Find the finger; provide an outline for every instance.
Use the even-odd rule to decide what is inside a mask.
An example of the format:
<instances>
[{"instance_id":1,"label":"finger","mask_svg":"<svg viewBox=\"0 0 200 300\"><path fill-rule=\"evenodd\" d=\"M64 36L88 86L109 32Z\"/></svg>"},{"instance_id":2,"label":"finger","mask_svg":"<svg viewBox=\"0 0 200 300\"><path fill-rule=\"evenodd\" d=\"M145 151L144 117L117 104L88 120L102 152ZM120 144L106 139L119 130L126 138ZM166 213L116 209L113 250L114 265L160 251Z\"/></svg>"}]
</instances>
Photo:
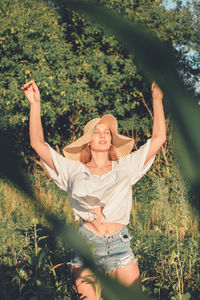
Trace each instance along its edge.
<instances>
[{"instance_id":1,"label":"finger","mask_svg":"<svg viewBox=\"0 0 200 300\"><path fill-rule=\"evenodd\" d=\"M28 87L32 85L32 82L30 80L27 84Z\"/></svg>"},{"instance_id":2,"label":"finger","mask_svg":"<svg viewBox=\"0 0 200 300\"><path fill-rule=\"evenodd\" d=\"M27 89L28 87L28 83L24 84L24 89Z\"/></svg>"},{"instance_id":3,"label":"finger","mask_svg":"<svg viewBox=\"0 0 200 300\"><path fill-rule=\"evenodd\" d=\"M30 87L32 85L33 87L34 81L32 80L30 81L29 82Z\"/></svg>"},{"instance_id":4,"label":"finger","mask_svg":"<svg viewBox=\"0 0 200 300\"><path fill-rule=\"evenodd\" d=\"M154 87L155 89L155 84L157 83L153 82L152 83L151 89L153 92Z\"/></svg>"},{"instance_id":5,"label":"finger","mask_svg":"<svg viewBox=\"0 0 200 300\"><path fill-rule=\"evenodd\" d=\"M24 91L26 90L26 85L25 85L20 88Z\"/></svg>"},{"instance_id":6,"label":"finger","mask_svg":"<svg viewBox=\"0 0 200 300\"><path fill-rule=\"evenodd\" d=\"M26 83L24 86L24 88L27 89L30 87L31 87L32 83L30 82Z\"/></svg>"},{"instance_id":7,"label":"finger","mask_svg":"<svg viewBox=\"0 0 200 300\"><path fill-rule=\"evenodd\" d=\"M29 82L28 82L24 84L21 88L24 92L25 89L27 89Z\"/></svg>"},{"instance_id":8,"label":"finger","mask_svg":"<svg viewBox=\"0 0 200 300\"><path fill-rule=\"evenodd\" d=\"M32 84L35 91L39 92L39 91L38 87L34 81L33 82Z\"/></svg>"}]
</instances>

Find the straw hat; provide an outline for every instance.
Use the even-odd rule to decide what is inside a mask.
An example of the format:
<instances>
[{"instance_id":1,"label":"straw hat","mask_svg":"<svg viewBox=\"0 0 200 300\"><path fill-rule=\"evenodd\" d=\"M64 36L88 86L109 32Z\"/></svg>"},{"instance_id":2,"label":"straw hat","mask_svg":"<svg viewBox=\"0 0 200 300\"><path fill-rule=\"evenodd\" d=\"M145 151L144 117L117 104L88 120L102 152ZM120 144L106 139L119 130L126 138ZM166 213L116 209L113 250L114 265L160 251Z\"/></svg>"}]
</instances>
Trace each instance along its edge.
<instances>
[{"instance_id":1,"label":"straw hat","mask_svg":"<svg viewBox=\"0 0 200 300\"><path fill-rule=\"evenodd\" d=\"M116 118L110 114L106 114L100 118L96 118L91 120L86 124L84 128L84 132L83 136L82 136L75 141L70 144L65 146L63 150L64 156L70 159L80 161L80 156L81 152L85 145L87 145L91 140L93 136L97 124L103 124L107 125L110 130L112 134L112 143L115 147L115 150L118 157L125 156L129 154L133 148L134 140L131 138L118 134L118 126Z\"/></svg>"}]
</instances>

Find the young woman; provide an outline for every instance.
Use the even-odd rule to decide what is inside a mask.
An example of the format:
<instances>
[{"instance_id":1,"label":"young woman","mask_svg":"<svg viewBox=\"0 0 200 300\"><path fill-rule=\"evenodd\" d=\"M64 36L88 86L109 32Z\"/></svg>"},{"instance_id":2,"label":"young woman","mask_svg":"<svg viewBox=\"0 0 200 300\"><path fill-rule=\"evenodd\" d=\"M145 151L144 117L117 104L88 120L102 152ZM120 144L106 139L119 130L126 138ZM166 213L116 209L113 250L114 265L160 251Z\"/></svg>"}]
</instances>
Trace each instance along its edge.
<instances>
[{"instance_id":1,"label":"young woman","mask_svg":"<svg viewBox=\"0 0 200 300\"><path fill-rule=\"evenodd\" d=\"M100 118L94 119L89 121L84 128L84 135L63 149L64 156L60 155L47 144L44 140L40 114L40 94L37 86L33 80L23 85L22 89L30 103L30 143L33 148L41 158L48 172L58 186L62 189L68 192L76 220L82 219L83 222L79 228L79 233L85 237L88 241L95 245L95 256L99 265L102 265L109 274L128 286L140 280L140 274L137 261L130 247L130 236L127 227L129 220L132 203L132 185L136 183L148 170L152 164L156 153L160 148L166 139L166 134L165 121L162 100L163 96L162 92L154 82L152 85L152 92L154 117L152 137L142 146L137 151L131 152L134 142L131 138L118 134L117 122L114 116L110 115L105 115ZM81 261L78 257L74 256L69 263L74 276L77 289L80 295L90 300L96 300L97 298L93 285L88 283L88 276L92 276L90 269L84 269Z\"/></svg>"}]
</instances>

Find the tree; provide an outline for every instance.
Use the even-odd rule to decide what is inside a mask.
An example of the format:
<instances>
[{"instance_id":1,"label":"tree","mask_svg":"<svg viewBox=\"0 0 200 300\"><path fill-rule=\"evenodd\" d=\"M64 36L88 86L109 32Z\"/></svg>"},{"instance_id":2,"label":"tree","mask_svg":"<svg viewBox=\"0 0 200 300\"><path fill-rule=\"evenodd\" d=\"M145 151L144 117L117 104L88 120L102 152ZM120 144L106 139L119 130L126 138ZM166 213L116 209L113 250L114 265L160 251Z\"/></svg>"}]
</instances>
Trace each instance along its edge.
<instances>
[{"instance_id":1,"label":"tree","mask_svg":"<svg viewBox=\"0 0 200 300\"><path fill-rule=\"evenodd\" d=\"M136 66L134 55L128 55L124 47L115 37L100 26L72 11L66 11L61 18L55 9L44 3L36 0L30 1L15 0L11 2L4 0L1 5L1 71L0 79L1 85L1 109L9 119L11 127L16 137L16 141L23 146L22 154L26 157L31 154L29 145L28 126L29 105L20 89L24 82L34 78L40 89L42 101L42 119L46 140L54 146L63 147L69 140L80 134L81 130L88 119L107 113L112 113L118 118L120 131L134 137L137 145L144 142L144 138L150 137L152 121L148 112L151 108L151 99L150 88ZM194 33L190 10L177 10L167 11L161 1L121 1L117 0L109 1L97 1L109 9L137 22L140 26L147 27L166 43L180 45L189 45L195 43L196 33Z\"/></svg>"}]
</instances>

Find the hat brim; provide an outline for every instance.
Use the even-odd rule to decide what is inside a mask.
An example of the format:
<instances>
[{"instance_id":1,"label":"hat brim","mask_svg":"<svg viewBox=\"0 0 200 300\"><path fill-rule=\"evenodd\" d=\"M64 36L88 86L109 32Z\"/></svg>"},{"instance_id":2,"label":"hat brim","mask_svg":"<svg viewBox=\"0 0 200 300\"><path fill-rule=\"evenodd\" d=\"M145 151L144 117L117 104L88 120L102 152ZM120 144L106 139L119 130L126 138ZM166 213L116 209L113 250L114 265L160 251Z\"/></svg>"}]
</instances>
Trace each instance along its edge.
<instances>
[{"instance_id":1,"label":"hat brim","mask_svg":"<svg viewBox=\"0 0 200 300\"><path fill-rule=\"evenodd\" d=\"M119 134L118 133L117 125L117 121L115 117L109 114L105 115L100 118L94 119L88 122L85 127L84 130L84 135L79 138L75 141L68 145L64 147L63 152L64 156L70 159L75 160L79 160L80 162L81 151L83 150L84 146L88 144L91 140L94 133L95 128L97 124L106 124L111 131L112 135L112 143L115 147L116 153L118 158L121 156L125 156L129 154L130 153L132 149L134 144L134 140L133 139L123 135ZM87 128L87 132L85 132L85 128Z\"/></svg>"}]
</instances>

